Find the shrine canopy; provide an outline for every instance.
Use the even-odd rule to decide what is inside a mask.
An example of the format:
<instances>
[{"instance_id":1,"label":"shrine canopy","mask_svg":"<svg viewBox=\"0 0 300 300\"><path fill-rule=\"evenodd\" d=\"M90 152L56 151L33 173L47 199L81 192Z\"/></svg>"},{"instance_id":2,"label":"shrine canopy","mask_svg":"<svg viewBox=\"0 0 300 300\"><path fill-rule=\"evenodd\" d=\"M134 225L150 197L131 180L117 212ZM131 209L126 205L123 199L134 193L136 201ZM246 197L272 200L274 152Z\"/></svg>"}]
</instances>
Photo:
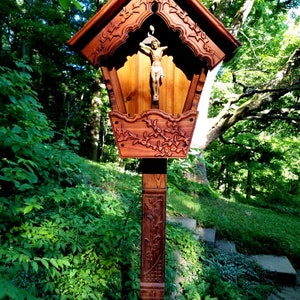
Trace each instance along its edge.
<instances>
[{"instance_id":1,"label":"shrine canopy","mask_svg":"<svg viewBox=\"0 0 300 300\"><path fill-rule=\"evenodd\" d=\"M110 117L121 157L186 157L197 118L197 109L208 70L213 70L222 60L227 61L231 59L240 44L212 14L197 0L110 0L85 24L83 28L67 42L74 50L82 55L96 68L101 67L102 73L109 95L111 110ZM153 55L145 53L145 42L153 39L159 41L163 53L159 59L160 83L155 86L149 74L152 67ZM184 141L179 148L177 138ZM165 151L160 149L166 149L162 144L171 146Z\"/></svg>"},{"instance_id":2,"label":"shrine canopy","mask_svg":"<svg viewBox=\"0 0 300 300\"><path fill-rule=\"evenodd\" d=\"M91 63L96 68L100 67L102 61L113 55L118 48L127 41L130 32L134 32L142 27L143 23L151 17L158 15L166 22L166 26L173 31L178 31L180 34L180 39L190 47L194 54L207 61L207 65L210 70L223 60L230 60L240 43L230 34L219 20L211 14L207 8L202 3L197 0L137 0L133 1L119 0L110 0L101 9L98 13L93 16L75 36L67 42L75 50L83 54ZM186 31L187 28L191 30Z\"/></svg>"}]
</instances>

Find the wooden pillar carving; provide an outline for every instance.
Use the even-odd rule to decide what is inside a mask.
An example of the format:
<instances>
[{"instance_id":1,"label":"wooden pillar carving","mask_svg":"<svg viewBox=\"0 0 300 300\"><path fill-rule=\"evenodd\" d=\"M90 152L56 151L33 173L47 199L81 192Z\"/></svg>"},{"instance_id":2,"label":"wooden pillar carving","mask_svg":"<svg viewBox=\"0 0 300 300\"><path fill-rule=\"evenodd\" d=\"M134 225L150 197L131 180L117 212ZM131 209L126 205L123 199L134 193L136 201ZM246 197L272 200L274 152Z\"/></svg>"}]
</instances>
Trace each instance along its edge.
<instances>
[{"instance_id":1,"label":"wooden pillar carving","mask_svg":"<svg viewBox=\"0 0 300 300\"><path fill-rule=\"evenodd\" d=\"M141 299L164 299L164 286L165 264L165 243L166 221L166 189L167 177L166 173L167 169L167 159L143 159L143 165L142 186L143 190L142 195L142 233L141 268Z\"/></svg>"}]
</instances>

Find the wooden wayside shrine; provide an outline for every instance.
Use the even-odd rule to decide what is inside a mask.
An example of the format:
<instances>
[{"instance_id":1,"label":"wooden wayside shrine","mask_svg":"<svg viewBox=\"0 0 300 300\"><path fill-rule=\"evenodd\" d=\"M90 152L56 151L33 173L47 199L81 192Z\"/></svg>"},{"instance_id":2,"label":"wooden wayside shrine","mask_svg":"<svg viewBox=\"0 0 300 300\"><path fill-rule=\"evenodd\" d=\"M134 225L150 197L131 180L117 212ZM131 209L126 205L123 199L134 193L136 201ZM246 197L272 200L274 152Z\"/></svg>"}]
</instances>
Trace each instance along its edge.
<instances>
[{"instance_id":1,"label":"wooden wayside shrine","mask_svg":"<svg viewBox=\"0 0 300 300\"><path fill-rule=\"evenodd\" d=\"M165 259L167 158L185 158L188 154L198 114L197 110L207 73L222 61L231 59L240 44L210 12L197 0L110 0L68 42L75 51L86 58L95 68L100 68L108 91L111 109L109 115L119 153L122 158L141 158L143 167L142 196L141 277L141 299L164 299L164 279Z\"/></svg>"}]
</instances>

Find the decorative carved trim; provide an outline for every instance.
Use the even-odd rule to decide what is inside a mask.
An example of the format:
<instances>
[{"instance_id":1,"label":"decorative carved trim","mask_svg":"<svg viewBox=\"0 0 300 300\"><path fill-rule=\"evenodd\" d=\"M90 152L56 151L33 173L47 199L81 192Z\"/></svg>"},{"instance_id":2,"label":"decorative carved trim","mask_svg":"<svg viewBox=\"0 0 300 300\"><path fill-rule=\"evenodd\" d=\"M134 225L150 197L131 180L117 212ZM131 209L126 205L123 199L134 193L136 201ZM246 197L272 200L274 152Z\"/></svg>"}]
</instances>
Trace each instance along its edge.
<instances>
[{"instance_id":1,"label":"decorative carved trim","mask_svg":"<svg viewBox=\"0 0 300 300\"><path fill-rule=\"evenodd\" d=\"M120 37L121 43L112 46L110 49L114 52L118 46L126 41L127 37L127 32L121 30L120 26L123 25L125 30L132 30L139 29L146 18L154 13L151 8L155 2L160 8L160 13L166 15L166 11L165 7L173 7L176 0L134 0L130 1L126 0L109 0L94 17L90 19L80 31L72 38L67 43L77 51L81 52L95 67L99 67L99 62L96 58L96 64L93 63L95 57L94 53L98 47L99 39L99 34L106 32L106 35L101 35L107 45L110 38L112 38L112 45ZM226 55L227 59L231 57L236 49L240 44L226 29L221 22L216 19L205 7L199 0L180 0L179 3L184 1L187 7L193 11L200 19L197 20L203 25L197 24L205 31L209 27L211 36ZM179 7L178 13L174 12L174 15L182 20L182 24L192 25L191 21L187 21L187 17ZM109 53L104 50L103 54L99 48L98 58L102 58ZM192 48L198 45L193 44ZM185 38L185 42L189 40Z\"/></svg>"},{"instance_id":2,"label":"decorative carved trim","mask_svg":"<svg viewBox=\"0 0 300 300\"><path fill-rule=\"evenodd\" d=\"M149 110L135 116L132 120L127 115L114 111L110 112L110 118L115 138L119 151L120 156L124 158L132 157L139 158L171 157L176 158L181 158L187 156L196 122L198 113L197 111L189 111L175 117L160 110Z\"/></svg>"},{"instance_id":3,"label":"decorative carved trim","mask_svg":"<svg viewBox=\"0 0 300 300\"><path fill-rule=\"evenodd\" d=\"M166 206L167 168L167 159L163 158L164 159L144 159L142 166L142 186L143 190L142 197L142 228L141 251L141 285L140 289L141 293L141 299L164 300L165 254L166 219Z\"/></svg>"},{"instance_id":4,"label":"decorative carved trim","mask_svg":"<svg viewBox=\"0 0 300 300\"><path fill-rule=\"evenodd\" d=\"M126 6L125 5L122 9L100 32L96 37L97 43L97 47L90 58L93 64L99 66L101 59L112 55L119 46L125 43L128 37L128 33L131 31L134 31L141 27L142 24L148 16L152 15L153 13L151 9L151 0L137 0L129 2Z\"/></svg>"},{"instance_id":5,"label":"decorative carved trim","mask_svg":"<svg viewBox=\"0 0 300 300\"><path fill-rule=\"evenodd\" d=\"M140 297L141 295L140 299L144 300L145 299L160 300L164 300L165 299L164 294L164 284L162 283L148 283L141 282L140 293L141 291Z\"/></svg>"},{"instance_id":6,"label":"decorative carved trim","mask_svg":"<svg viewBox=\"0 0 300 300\"><path fill-rule=\"evenodd\" d=\"M122 113L127 113L126 109L125 104L123 100L123 96L122 91L116 69L114 67L110 70L106 67L105 66L101 66L102 74L105 82L109 97L111 109L114 110L118 111Z\"/></svg>"},{"instance_id":7,"label":"decorative carved trim","mask_svg":"<svg viewBox=\"0 0 300 300\"><path fill-rule=\"evenodd\" d=\"M122 9L97 35L92 42L91 47L87 47L83 52L88 58L94 66L99 67L105 59L112 55L118 47L126 42L129 33L139 29L147 18L155 13L152 10L152 6L155 2L158 6L156 14L160 16L166 23L168 27L174 31L178 31L183 42L188 45L193 52L195 56L207 62L209 70L213 68L226 56L223 52L190 17L181 7L172 0L138 0L132 1L125 5Z\"/></svg>"},{"instance_id":8,"label":"decorative carved trim","mask_svg":"<svg viewBox=\"0 0 300 300\"><path fill-rule=\"evenodd\" d=\"M163 249L165 236L164 235L164 229L163 231L165 221L163 217L163 213L165 208L165 195L163 194L159 195L143 194L143 229L142 246L144 254L143 261L143 265L141 277L141 282L164 282L164 253Z\"/></svg>"},{"instance_id":9,"label":"decorative carved trim","mask_svg":"<svg viewBox=\"0 0 300 300\"><path fill-rule=\"evenodd\" d=\"M157 14L162 17L167 24L169 28L180 32L180 36L184 44L188 45L193 52L195 56L207 62L209 69L213 69L220 61L224 59L225 55L221 50L206 34L199 26L196 22L191 19L187 12L181 9L181 7L172 0L168 0L164 1L159 1L159 4Z\"/></svg>"}]
</instances>

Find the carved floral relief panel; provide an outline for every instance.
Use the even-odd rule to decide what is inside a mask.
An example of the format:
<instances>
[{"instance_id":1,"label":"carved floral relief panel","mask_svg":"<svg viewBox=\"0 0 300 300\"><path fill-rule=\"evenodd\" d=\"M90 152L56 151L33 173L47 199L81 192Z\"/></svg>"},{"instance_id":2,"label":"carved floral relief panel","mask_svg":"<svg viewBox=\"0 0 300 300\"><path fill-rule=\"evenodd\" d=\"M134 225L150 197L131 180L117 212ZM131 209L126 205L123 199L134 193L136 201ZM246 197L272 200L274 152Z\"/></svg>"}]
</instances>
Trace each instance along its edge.
<instances>
[{"instance_id":1,"label":"carved floral relief panel","mask_svg":"<svg viewBox=\"0 0 300 300\"><path fill-rule=\"evenodd\" d=\"M174 157L172 158L186 157L190 146L193 132L197 118L198 111L189 111L176 117L159 110L148 110L139 115L134 118L129 118L128 116L112 111L110 114L110 118L119 151L121 157L130 157L137 158L141 157L145 158L149 157L164 158Z\"/></svg>"}]
</instances>

